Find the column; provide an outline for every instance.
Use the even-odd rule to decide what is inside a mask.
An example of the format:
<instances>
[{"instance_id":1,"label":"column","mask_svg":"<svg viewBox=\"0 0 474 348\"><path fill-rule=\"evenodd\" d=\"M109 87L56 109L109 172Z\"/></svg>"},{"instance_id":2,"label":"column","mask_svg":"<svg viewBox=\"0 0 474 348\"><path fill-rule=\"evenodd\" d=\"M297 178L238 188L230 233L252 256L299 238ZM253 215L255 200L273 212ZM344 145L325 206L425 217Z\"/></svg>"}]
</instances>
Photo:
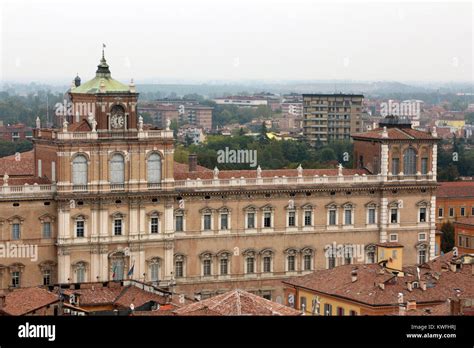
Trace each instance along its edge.
<instances>
[{"instance_id":1,"label":"column","mask_svg":"<svg viewBox=\"0 0 474 348\"><path fill-rule=\"evenodd\" d=\"M430 235L429 239L430 249L429 251L430 255L430 260L434 258L435 258L436 232L436 195L432 193L431 197L430 206L430 213L429 217L430 225Z\"/></svg>"},{"instance_id":2,"label":"column","mask_svg":"<svg viewBox=\"0 0 474 348\"><path fill-rule=\"evenodd\" d=\"M388 215L388 210L387 212L388 206L388 199L384 196L381 200L380 211L380 219L379 223L380 235L380 243L383 243L387 241L387 235Z\"/></svg>"}]
</instances>

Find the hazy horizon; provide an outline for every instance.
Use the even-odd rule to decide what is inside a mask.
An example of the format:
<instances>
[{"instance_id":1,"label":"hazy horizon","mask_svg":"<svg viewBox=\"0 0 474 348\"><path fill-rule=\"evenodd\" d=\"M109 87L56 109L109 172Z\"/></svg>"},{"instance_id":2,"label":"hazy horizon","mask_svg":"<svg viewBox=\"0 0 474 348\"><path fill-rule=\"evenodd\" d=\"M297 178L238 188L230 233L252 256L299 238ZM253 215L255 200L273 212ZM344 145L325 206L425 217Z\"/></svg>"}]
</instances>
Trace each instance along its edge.
<instances>
[{"instance_id":1,"label":"hazy horizon","mask_svg":"<svg viewBox=\"0 0 474 348\"><path fill-rule=\"evenodd\" d=\"M101 55L102 43L106 44L106 57L114 78L126 83L133 77L136 84L197 83L276 83L324 81L357 82L444 83L470 83L474 80L473 69L473 7L471 2L436 2L400 3L296 1L285 0L269 1L232 0L221 2L215 0L154 3L143 1L82 1L80 5L52 0L37 3L31 0L8 0L0 5L0 81L26 83L31 82L69 85L77 72L84 82L93 77Z\"/></svg>"}]
</instances>

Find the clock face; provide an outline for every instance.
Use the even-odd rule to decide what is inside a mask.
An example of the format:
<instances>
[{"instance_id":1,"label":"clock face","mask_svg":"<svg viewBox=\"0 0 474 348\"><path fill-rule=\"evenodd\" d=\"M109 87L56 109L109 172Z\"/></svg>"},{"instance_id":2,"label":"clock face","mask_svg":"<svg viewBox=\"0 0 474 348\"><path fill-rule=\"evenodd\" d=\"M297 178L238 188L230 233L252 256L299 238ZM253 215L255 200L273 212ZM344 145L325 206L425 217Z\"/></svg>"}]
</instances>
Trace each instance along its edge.
<instances>
[{"instance_id":1,"label":"clock face","mask_svg":"<svg viewBox=\"0 0 474 348\"><path fill-rule=\"evenodd\" d=\"M116 129L123 128L124 126L125 120L123 115L116 114L111 116L111 124L112 128Z\"/></svg>"}]
</instances>

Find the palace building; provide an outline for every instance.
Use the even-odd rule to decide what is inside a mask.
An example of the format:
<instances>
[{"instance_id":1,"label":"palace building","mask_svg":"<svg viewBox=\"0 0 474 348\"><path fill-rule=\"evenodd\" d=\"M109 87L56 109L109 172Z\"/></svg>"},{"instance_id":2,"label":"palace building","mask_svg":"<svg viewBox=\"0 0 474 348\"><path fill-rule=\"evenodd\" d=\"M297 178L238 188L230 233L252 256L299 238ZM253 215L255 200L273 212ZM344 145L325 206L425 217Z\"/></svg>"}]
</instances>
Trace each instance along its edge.
<instances>
[{"instance_id":1,"label":"palace building","mask_svg":"<svg viewBox=\"0 0 474 348\"><path fill-rule=\"evenodd\" d=\"M126 85L113 79L106 59L102 57L94 78L82 85L78 77L68 94L75 113L63 117L58 128L42 128L38 118L34 136L34 151L0 159L0 233L3 250L21 245L37 247L37 257L0 257L0 288L132 279L201 298L239 288L282 303L283 292L281 280L348 263L374 263L376 243L397 242L404 247L404 262L411 264L424 263L435 256L436 159L437 133L425 133L393 121L379 129L353 135L356 168L320 169L242 170L230 171L211 170L198 166L194 155L190 157L189 166L174 162L173 132L167 127L160 129L145 125L136 111L138 94L133 83ZM327 250L342 245L345 251L342 256Z\"/></svg>"}]
</instances>

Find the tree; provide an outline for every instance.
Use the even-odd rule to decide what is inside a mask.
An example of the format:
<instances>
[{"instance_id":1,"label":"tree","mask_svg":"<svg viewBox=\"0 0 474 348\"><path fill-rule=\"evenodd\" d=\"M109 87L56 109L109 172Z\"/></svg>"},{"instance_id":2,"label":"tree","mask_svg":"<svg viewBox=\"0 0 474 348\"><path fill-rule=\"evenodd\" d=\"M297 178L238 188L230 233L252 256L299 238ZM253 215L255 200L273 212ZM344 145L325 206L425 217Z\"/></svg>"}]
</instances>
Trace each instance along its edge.
<instances>
[{"instance_id":1,"label":"tree","mask_svg":"<svg viewBox=\"0 0 474 348\"><path fill-rule=\"evenodd\" d=\"M259 142L260 144L264 144L268 143L267 128L265 122L262 122L261 128L259 136Z\"/></svg>"},{"instance_id":2,"label":"tree","mask_svg":"<svg viewBox=\"0 0 474 348\"><path fill-rule=\"evenodd\" d=\"M336 153L335 152L332 148L326 147L327 148L323 148L320 153L320 158L321 162L327 162L332 161L337 159Z\"/></svg>"},{"instance_id":3,"label":"tree","mask_svg":"<svg viewBox=\"0 0 474 348\"><path fill-rule=\"evenodd\" d=\"M445 253L451 251L454 246L454 224L450 222L447 222L442 224L441 229L442 234L441 241L441 250Z\"/></svg>"}]
</instances>

